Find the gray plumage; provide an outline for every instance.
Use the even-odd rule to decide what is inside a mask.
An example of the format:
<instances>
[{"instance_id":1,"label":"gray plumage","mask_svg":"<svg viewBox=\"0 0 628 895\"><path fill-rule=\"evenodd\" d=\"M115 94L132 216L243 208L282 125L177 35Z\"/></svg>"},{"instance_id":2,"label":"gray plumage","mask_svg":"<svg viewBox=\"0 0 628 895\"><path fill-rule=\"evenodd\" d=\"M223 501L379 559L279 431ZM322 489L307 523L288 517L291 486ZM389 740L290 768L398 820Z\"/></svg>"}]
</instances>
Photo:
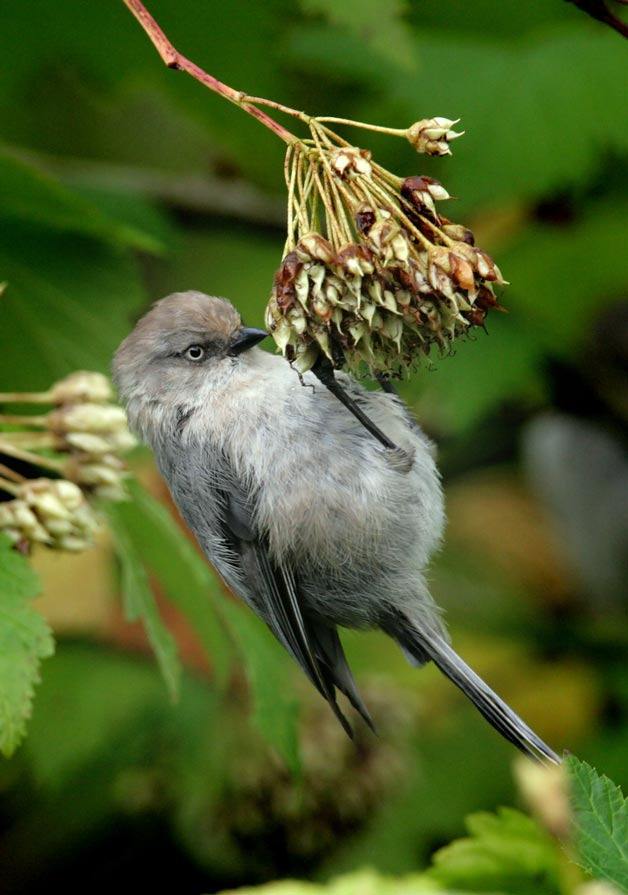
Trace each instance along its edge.
<instances>
[{"instance_id":1,"label":"gray plumage","mask_svg":"<svg viewBox=\"0 0 628 895\"><path fill-rule=\"evenodd\" d=\"M253 346L264 333L243 329L238 313L226 300L186 291L158 301L121 345L114 360L114 377L127 409L131 427L152 447L160 469L183 516L221 577L265 622L327 700L349 734L351 730L336 701L336 690L342 691L368 724L373 725L344 656L336 627L381 628L394 638L417 665L432 660L476 705L489 722L526 753L558 761L557 757L466 665L452 649L438 609L428 591L424 576L429 557L440 543L445 519L442 491L433 448L398 397L381 391L369 392L348 376L339 373L344 388L395 443L414 458L410 468L373 438L310 373L302 381L284 360Z\"/></svg>"}]
</instances>

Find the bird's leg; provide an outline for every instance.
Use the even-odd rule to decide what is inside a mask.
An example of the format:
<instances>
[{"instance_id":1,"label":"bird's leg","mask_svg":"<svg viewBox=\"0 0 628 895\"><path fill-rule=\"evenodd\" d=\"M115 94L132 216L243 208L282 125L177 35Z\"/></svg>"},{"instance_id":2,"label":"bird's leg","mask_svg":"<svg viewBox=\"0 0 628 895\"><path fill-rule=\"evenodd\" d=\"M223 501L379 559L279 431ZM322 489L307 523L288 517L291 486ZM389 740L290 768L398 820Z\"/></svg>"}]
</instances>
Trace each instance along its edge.
<instances>
[{"instance_id":1,"label":"bird's leg","mask_svg":"<svg viewBox=\"0 0 628 895\"><path fill-rule=\"evenodd\" d=\"M382 431L347 393L336 379L332 365L327 359L319 358L313 366L312 371L326 388L358 419L360 423L388 449L400 454L407 454L400 448Z\"/></svg>"}]
</instances>

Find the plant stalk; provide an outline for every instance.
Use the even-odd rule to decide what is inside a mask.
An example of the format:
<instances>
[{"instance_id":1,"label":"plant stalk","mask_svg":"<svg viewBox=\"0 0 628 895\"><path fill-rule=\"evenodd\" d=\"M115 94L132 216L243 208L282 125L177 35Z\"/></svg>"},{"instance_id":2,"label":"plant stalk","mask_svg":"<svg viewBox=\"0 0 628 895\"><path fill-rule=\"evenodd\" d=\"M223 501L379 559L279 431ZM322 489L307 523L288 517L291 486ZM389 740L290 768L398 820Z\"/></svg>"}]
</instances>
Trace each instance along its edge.
<instances>
[{"instance_id":1,"label":"plant stalk","mask_svg":"<svg viewBox=\"0 0 628 895\"><path fill-rule=\"evenodd\" d=\"M209 89L231 102L256 119L281 139L288 144L299 142L299 138L273 119L264 111L251 104L245 93L238 91L209 74L176 50L159 25L140 0L122 0L137 20L152 42L167 68L184 71Z\"/></svg>"}]
</instances>

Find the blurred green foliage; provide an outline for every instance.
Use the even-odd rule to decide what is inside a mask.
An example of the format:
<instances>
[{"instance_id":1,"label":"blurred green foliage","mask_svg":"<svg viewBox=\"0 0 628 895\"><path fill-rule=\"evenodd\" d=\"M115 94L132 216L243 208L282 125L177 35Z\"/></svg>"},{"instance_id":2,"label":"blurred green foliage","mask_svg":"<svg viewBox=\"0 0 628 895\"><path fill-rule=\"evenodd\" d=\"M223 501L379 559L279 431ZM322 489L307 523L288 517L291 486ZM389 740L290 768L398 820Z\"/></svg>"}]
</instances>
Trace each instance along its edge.
<instances>
[{"instance_id":1,"label":"blurred green foliage","mask_svg":"<svg viewBox=\"0 0 628 895\"><path fill-rule=\"evenodd\" d=\"M180 50L234 87L314 112L401 126L430 115L461 117L466 132L451 159L419 159L405 142L355 133L391 171L437 177L457 198L454 216L472 227L511 283L502 300L510 313L489 318L487 331L424 368L400 389L440 447L452 518L450 541L433 569L433 590L449 614L459 648L558 748L569 745L624 784L628 720L624 595L603 602L578 568L578 550L571 550L560 495L589 486L593 504L608 467L586 451L588 431L625 446L628 400L625 387L628 265L628 121L625 114L626 50L619 37L561 0L419 0L413 3L356 0L212 4L194 0L151 0L150 8ZM512 753L430 668L417 674L380 635L347 635L346 648L360 680L379 702L383 736L348 753L332 736L297 673L255 619L229 601L163 505L138 488L132 502L114 509L132 614L143 614L173 689L182 662L178 703L171 705L152 663L107 627L76 643L59 624L57 654L46 661L26 747L0 769L0 872L6 891L35 892L52 882L100 891L138 879L145 885L205 891L289 875L328 878L368 864L391 876L421 871L435 850L463 832L463 816L515 801L509 768ZM282 245L282 145L259 125L185 76L165 69L122 3L39 0L0 11L0 45L6 64L0 82L0 279L9 285L0 299L0 378L3 390L39 389L76 368L108 371L111 354L149 301L188 287L230 297L251 324L259 324ZM51 653L50 631L30 603L38 588L25 560L11 553L0 579L1 749L10 753L22 734L40 661ZM541 858L545 834L520 815L508 812L471 822L473 836L441 852L428 876L400 885L369 874L334 882L331 891L418 892L429 886L463 887L455 861L486 846L490 824L501 825L504 843L537 836ZM568 416L583 435L584 471L576 483L554 471L554 492L533 492L525 477L548 458L533 450L524 468L519 455L531 422L547 411ZM171 605L194 631L204 663L179 633L168 634ZM627 544L620 500L609 509L603 536ZM513 880L483 878L476 891L531 892ZM529 886L552 892L555 850ZM247 690L237 672L243 664L261 737L247 722ZM70 574L61 600L81 600L82 580ZM586 533L591 518L569 506L568 517ZM595 800L607 791L583 772ZM619 563L614 579L628 583L628 570ZM583 846L583 866L596 870ZM292 782L285 763L301 774Z\"/></svg>"}]
</instances>

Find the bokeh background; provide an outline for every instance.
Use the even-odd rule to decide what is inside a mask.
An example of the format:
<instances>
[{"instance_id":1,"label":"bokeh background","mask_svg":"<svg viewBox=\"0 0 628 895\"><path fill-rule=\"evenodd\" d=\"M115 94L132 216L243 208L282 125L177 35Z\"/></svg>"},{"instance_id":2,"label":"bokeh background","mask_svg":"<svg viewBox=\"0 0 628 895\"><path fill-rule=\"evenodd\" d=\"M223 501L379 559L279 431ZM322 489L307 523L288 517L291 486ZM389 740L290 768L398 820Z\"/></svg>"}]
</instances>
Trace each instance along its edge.
<instances>
[{"instance_id":1,"label":"bokeh background","mask_svg":"<svg viewBox=\"0 0 628 895\"><path fill-rule=\"evenodd\" d=\"M624 452L628 414L628 182L627 49L620 37L563 0L368 0L317 0L210 3L203 0L152 0L150 8L180 51L234 87L300 108L400 127L433 115L461 118L466 132L449 160L419 158L405 141L357 132L353 137L396 173L436 176L457 199L445 213L471 227L512 284L502 298L510 313L489 317L487 331L421 368L400 390L439 448L450 516L446 543L431 570L433 592L446 611L458 650L551 744L578 753L624 786L628 781L628 678L625 665L628 568L628 463ZM249 690L236 646L226 674L166 593L174 578L184 593L195 586L192 569L164 543L152 580L163 616L176 638L185 669L179 702L170 701L141 626L126 621L120 608L118 567L108 536L94 550L76 557L35 553L44 591L36 604L55 630L57 654L44 662L28 737L15 757L0 764L0 890L31 893L58 883L67 891L109 891L112 884L176 891L209 891L293 875L320 880L366 864L395 875L421 869L435 849L461 833L468 812L522 803L513 772L513 752L434 669L413 670L382 635L346 635L346 647L382 732L378 740L359 728L357 749L344 740L328 712L272 642L245 635L238 645L267 651L256 667L266 684L266 727L298 717L302 771L296 780L251 717ZM0 278L9 284L0 301L0 390L37 389L78 368L107 371L114 349L149 302L175 290L194 289L227 296L258 326L284 241L283 145L254 121L183 74L166 70L121 1L39 0L0 10ZM140 449L131 462L144 484L172 512L149 456Z\"/></svg>"}]
</instances>

